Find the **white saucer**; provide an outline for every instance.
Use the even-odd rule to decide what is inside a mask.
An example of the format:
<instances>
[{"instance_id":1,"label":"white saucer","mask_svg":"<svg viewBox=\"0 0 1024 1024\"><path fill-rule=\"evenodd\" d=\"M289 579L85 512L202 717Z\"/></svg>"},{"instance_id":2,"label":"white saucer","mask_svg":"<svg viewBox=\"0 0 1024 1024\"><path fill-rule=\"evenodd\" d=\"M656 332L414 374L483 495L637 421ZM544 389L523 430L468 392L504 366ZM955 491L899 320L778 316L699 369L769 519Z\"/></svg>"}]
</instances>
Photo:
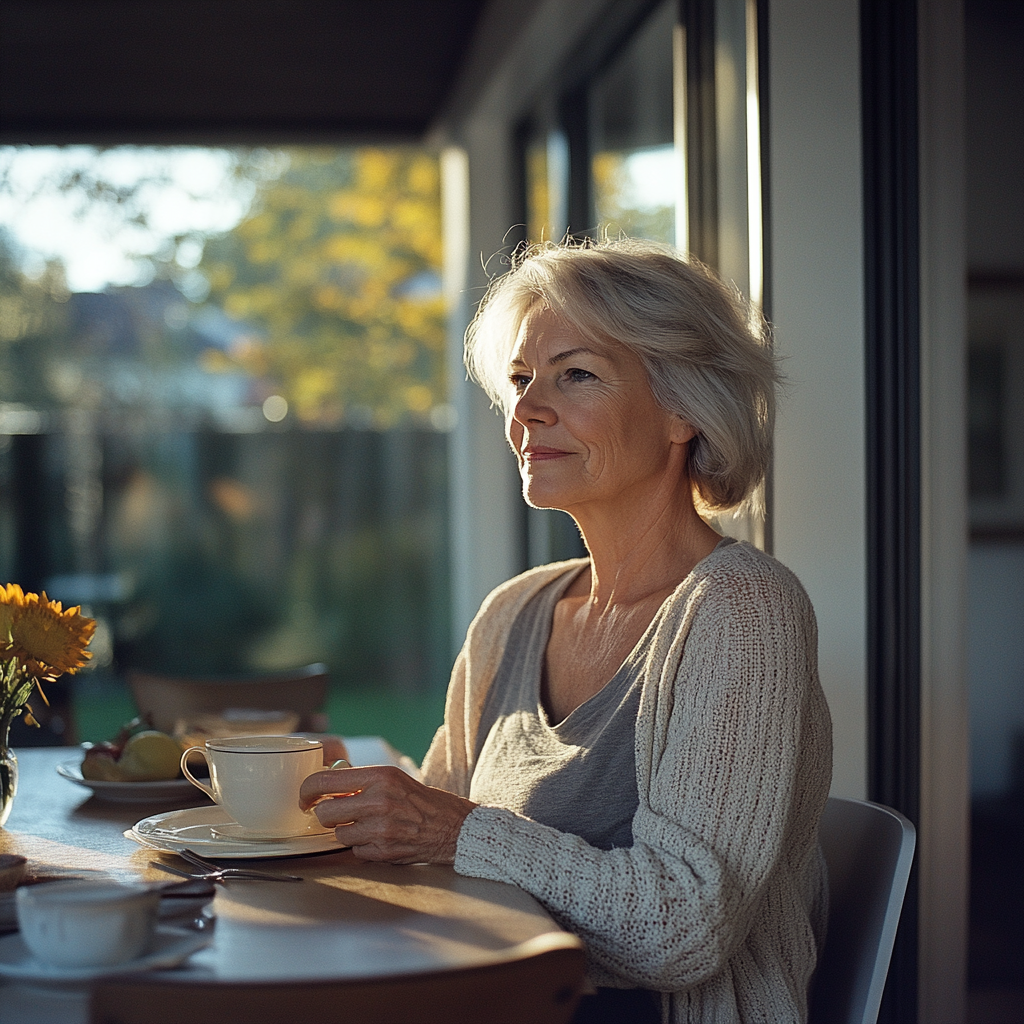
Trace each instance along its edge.
<instances>
[{"instance_id":1,"label":"white saucer","mask_svg":"<svg viewBox=\"0 0 1024 1024\"><path fill-rule=\"evenodd\" d=\"M224 837L217 832L232 825L237 825L218 804L166 812L144 818L123 835L148 848L165 852L177 853L188 847L207 857L218 859L247 859L304 855L343 848L331 830L271 841Z\"/></svg>"},{"instance_id":2,"label":"white saucer","mask_svg":"<svg viewBox=\"0 0 1024 1024\"><path fill-rule=\"evenodd\" d=\"M81 773L81 759L60 763L55 770L66 780L91 790L97 799L109 802L126 803L162 803L187 801L191 798L206 799L203 793L185 778L163 781L118 782L85 779Z\"/></svg>"},{"instance_id":3,"label":"white saucer","mask_svg":"<svg viewBox=\"0 0 1024 1024\"><path fill-rule=\"evenodd\" d=\"M316 822L299 831L282 834L276 834L250 830L233 821L224 824L212 826L212 832L217 838L236 842L278 842L291 839L333 833L333 829L325 827Z\"/></svg>"},{"instance_id":4,"label":"white saucer","mask_svg":"<svg viewBox=\"0 0 1024 1024\"><path fill-rule=\"evenodd\" d=\"M212 934L157 927L152 950L136 959L115 965L86 968L64 968L47 965L38 960L29 952L18 932L0 938L0 976L19 980L57 984L72 984L90 981L103 977L173 967L210 942Z\"/></svg>"}]
</instances>

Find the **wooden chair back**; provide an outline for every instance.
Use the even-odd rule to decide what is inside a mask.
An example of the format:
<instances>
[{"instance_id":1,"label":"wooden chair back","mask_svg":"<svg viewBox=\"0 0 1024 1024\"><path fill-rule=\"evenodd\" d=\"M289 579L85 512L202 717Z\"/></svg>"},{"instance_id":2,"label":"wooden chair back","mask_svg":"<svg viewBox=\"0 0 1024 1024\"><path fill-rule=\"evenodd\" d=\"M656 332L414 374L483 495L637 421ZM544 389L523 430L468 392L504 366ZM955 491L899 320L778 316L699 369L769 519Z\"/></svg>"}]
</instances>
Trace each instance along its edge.
<instances>
[{"instance_id":1,"label":"wooden chair back","mask_svg":"<svg viewBox=\"0 0 1024 1024\"><path fill-rule=\"evenodd\" d=\"M323 731L323 720L317 714L325 703L329 676L324 664L313 664L285 672L240 676L185 677L138 671L128 672L129 688L141 714L148 715L155 729L171 733L179 720L202 714L216 714L232 708L296 712L299 716L298 729L304 731Z\"/></svg>"},{"instance_id":2,"label":"wooden chair back","mask_svg":"<svg viewBox=\"0 0 1024 1024\"><path fill-rule=\"evenodd\" d=\"M494 961L478 966L447 971L359 980L224 983L208 979L168 974L110 979L97 983L91 996L89 1024L293 1024L297 1021L337 1024L566 1024L573 1014L582 989L586 960L581 941L566 933L548 933L495 956Z\"/></svg>"}]
</instances>

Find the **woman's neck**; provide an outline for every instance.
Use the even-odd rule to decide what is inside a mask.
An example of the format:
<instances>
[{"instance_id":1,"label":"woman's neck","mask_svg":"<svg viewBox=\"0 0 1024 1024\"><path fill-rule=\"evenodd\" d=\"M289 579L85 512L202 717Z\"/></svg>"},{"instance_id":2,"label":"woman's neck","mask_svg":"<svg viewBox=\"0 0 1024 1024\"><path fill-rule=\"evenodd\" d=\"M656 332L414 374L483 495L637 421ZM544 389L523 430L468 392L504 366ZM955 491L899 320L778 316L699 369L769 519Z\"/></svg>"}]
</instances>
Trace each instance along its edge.
<instances>
[{"instance_id":1,"label":"woman's neck","mask_svg":"<svg viewBox=\"0 0 1024 1024\"><path fill-rule=\"evenodd\" d=\"M619 604L633 604L657 594L668 593L705 557L712 551L721 538L696 512L688 479L673 491L619 510L603 505L596 510L580 509L572 512L583 535L591 558L590 572L580 577L578 595L588 588L590 602L597 609Z\"/></svg>"}]
</instances>

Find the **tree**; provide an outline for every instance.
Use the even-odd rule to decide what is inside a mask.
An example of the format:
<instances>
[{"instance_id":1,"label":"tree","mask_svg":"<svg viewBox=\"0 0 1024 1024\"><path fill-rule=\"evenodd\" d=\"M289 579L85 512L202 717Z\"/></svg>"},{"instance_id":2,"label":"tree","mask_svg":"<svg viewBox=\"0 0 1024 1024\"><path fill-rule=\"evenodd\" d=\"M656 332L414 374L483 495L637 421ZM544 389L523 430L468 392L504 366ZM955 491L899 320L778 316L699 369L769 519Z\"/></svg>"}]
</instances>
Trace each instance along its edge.
<instances>
[{"instance_id":1,"label":"tree","mask_svg":"<svg viewBox=\"0 0 1024 1024\"><path fill-rule=\"evenodd\" d=\"M58 349L66 326L68 293L61 265L55 261L48 264L38 279L27 277L18 266L15 247L0 231L0 402L24 403L35 406L45 406L51 404L52 396L48 383L52 359Z\"/></svg>"},{"instance_id":2,"label":"tree","mask_svg":"<svg viewBox=\"0 0 1024 1024\"><path fill-rule=\"evenodd\" d=\"M446 399L444 310L440 287L441 242L438 163L430 154L411 149L289 150L287 168L279 177L259 184L250 213L234 230L208 242L199 268L210 284L210 300L248 328L227 350L209 349L203 358L206 369L243 369L261 380L267 393L282 394L301 422L327 424L353 423L384 428L406 420L423 420Z\"/></svg>"}]
</instances>

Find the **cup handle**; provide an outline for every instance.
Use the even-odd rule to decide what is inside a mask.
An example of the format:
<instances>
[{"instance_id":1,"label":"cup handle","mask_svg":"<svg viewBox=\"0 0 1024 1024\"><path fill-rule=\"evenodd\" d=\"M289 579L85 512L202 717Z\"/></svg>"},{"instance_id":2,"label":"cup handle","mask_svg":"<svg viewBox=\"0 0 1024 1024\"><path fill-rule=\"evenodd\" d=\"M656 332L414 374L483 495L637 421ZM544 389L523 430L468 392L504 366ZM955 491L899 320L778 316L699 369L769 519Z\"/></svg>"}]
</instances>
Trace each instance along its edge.
<instances>
[{"instance_id":1,"label":"cup handle","mask_svg":"<svg viewBox=\"0 0 1024 1024\"><path fill-rule=\"evenodd\" d=\"M194 752L200 754L209 766L205 748L201 746L192 746L185 750L181 757L180 763L182 772L191 783L209 796L215 803L219 803L215 794L211 787L196 779L192 774L188 767L187 763L189 755Z\"/></svg>"}]
</instances>

